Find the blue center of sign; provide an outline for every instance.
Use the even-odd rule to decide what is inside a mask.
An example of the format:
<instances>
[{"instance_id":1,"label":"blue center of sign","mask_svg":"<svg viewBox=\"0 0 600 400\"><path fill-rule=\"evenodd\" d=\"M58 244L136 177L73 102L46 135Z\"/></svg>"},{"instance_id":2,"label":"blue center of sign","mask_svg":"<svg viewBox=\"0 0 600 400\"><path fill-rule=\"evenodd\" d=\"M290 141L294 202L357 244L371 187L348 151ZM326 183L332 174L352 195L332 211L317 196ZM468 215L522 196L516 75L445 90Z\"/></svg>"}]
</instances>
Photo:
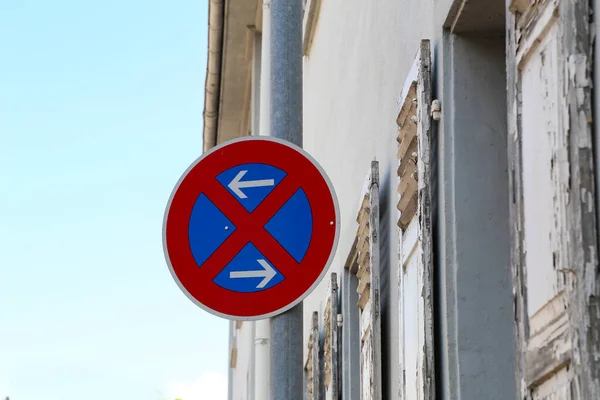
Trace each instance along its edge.
<instances>
[{"instance_id":1,"label":"blue center of sign","mask_svg":"<svg viewBox=\"0 0 600 400\"><path fill-rule=\"evenodd\" d=\"M204 194L200 194L192 210L188 231L190 247L193 256L198 266L201 266L222 244L233 232L236 228L227 218L215 205L212 201L207 198Z\"/></svg>"},{"instance_id":2,"label":"blue center of sign","mask_svg":"<svg viewBox=\"0 0 600 400\"><path fill-rule=\"evenodd\" d=\"M297 262L301 262L307 252L312 234L312 214L307 196L302 189L299 189L270 220L264 227L288 252Z\"/></svg>"},{"instance_id":3,"label":"blue center of sign","mask_svg":"<svg viewBox=\"0 0 600 400\"><path fill-rule=\"evenodd\" d=\"M248 212L252 212L271 192L281 181L287 174L283 171L275 167L265 164L254 163L240 165L225 171L215 178L245 207Z\"/></svg>"},{"instance_id":4,"label":"blue center of sign","mask_svg":"<svg viewBox=\"0 0 600 400\"><path fill-rule=\"evenodd\" d=\"M312 237L313 221L312 211L307 197L303 189L299 189L277 210L273 210L271 219L265 224L264 229L299 263L305 258ZM248 242L240 252L236 254L214 279L214 283L228 290L248 293L266 290L282 282L285 278L271 262L268 254L262 254L252 242L253 237L248 237ZM199 267L226 241L236 228L216 202L201 194L198 198L190 216L189 231L190 247L194 258ZM225 171L217 176L217 181L226 188L250 214L287 175L284 171L266 164L244 164ZM264 253L269 251L261 247Z\"/></svg>"},{"instance_id":5,"label":"blue center of sign","mask_svg":"<svg viewBox=\"0 0 600 400\"><path fill-rule=\"evenodd\" d=\"M238 292L256 292L270 288L285 280L283 276L269 261L264 255L260 253L252 243L248 243L234 258L217 276L214 281L217 285L230 290Z\"/></svg>"}]
</instances>

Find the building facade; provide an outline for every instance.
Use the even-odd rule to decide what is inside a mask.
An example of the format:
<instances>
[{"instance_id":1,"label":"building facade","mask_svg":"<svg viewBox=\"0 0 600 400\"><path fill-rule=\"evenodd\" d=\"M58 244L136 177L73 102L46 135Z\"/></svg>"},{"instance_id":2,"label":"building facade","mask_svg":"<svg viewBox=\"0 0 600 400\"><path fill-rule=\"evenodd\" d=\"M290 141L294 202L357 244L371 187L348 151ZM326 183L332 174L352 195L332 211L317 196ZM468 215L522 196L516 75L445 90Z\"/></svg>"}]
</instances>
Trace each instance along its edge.
<instances>
[{"instance_id":1,"label":"building facade","mask_svg":"<svg viewBox=\"0 0 600 400\"><path fill-rule=\"evenodd\" d=\"M303 100L304 148L325 168L337 192L341 214L341 233L336 255L326 278L304 301L305 398L357 400L469 399L600 399L600 276L598 260L598 218L596 128L593 86L598 70L594 66L597 1L557 0L305 0L303 20ZM270 0L209 0L209 50L205 105L204 150L235 137L269 134ZM230 323L230 400L268 400L269 342L268 321Z\"/></svg>"}]
</instances>

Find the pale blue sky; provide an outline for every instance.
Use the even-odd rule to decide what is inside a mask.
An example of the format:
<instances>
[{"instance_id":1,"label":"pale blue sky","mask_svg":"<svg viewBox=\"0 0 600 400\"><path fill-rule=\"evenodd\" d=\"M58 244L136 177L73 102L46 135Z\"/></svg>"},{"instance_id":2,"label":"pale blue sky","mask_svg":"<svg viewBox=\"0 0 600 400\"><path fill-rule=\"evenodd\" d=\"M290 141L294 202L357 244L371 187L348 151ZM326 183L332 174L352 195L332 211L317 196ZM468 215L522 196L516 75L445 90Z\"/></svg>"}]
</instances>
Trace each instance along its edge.
<instances>
[{"instance_id":1,"label":"pale blue sky","mask_svg":"<svg viewBox=\"0 0 600 400\"><path fill-rule=\"evenodd\" d=\"M11 400L155 400L169 395L175 382L215 382L218 378L205 374L210 371L225 375L227 366L227 322L207 314L189 301L173 281L164 260L161 237L164 208L174 184L185 169L201 153L203 96L206 62L207 0L110 0L96 1L66 0L0 0L0 398L11 395Z\"/></svg>"}]
</instances>

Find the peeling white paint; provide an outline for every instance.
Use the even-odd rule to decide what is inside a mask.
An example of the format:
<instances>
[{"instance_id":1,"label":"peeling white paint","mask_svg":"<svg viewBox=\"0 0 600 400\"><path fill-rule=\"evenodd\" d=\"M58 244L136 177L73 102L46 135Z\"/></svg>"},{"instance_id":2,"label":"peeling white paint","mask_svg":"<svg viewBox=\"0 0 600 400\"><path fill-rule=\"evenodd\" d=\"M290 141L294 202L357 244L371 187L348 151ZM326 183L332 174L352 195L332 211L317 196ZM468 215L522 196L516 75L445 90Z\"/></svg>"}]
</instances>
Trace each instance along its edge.
<instances>
[{"instance_id":1,"label":"peeling white paint","mask_svg":"<svg viewBox=\"0 0 600 400\"><path fill-rule=\"evenodd\" d=\"M595 208L594 167L592 159L590 54L580 52L589 48L589 3L575 0L538 0L511 17L509 25L509 91L513 96L509 108L509 126L513 137L522 139L509 142L513 173L512 189L515 194L512 213L516 220L512 227L513 251L513 283L516 305L516 322L520 359L517 365L521 379L518 397L528 400L584 400L600 398L600 369L596 361L600 356L600 343L589 334L600 330L599 310L594 311L594 296L598 296L597 246ZM523 220L523 233L519 227Z\"/></svg>"},{"instance_id":2,"label":"peeling white paint","mask_svg":"<svg viewBox=\"0 0 600 400\"><path fill-rule=\"evenodd\" d=\"M558 117L561 104L559 89L558 32L558 24L546 30L546 34L529 57L527 63L522 66L522 136L523 158L522 172L523 178L525 236L524 247L527 268L528 314L532 316L563 289L562 280L555 270L566 267L563 246L567 233L564 218L566 206L562 193L561 186L568 178L563 175L568 169L566 138Z\"/></svg>"}]
</instances>

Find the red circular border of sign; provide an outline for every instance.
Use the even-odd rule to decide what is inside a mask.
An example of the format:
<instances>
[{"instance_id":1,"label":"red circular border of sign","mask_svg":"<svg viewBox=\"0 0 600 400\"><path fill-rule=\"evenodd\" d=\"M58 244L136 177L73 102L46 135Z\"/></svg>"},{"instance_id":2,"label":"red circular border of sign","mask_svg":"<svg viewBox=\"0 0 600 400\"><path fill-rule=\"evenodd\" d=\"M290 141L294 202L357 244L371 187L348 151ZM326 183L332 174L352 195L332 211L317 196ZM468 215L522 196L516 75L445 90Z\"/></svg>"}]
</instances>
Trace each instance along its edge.
<instances>
[{"instance_id":1,"label":"red circular border of sign","mask_svg":"<svg viewBox=\"0 0 600 400\"><path fill-rule=\"evenodd\" d=\"M165 256L173 277L180 288L193 302L210 313L229 319L250 320L264 319L282 313L302 301L321 281L333 259L339 237L339 207L333 187L327 176L315 160L302 149L288 142L270 137L253 136L229 141L210 150L195 161L181 177L174 189L166 209L163 228L163 243ZM259 292L241 293L222 288L212 281L215 276L203 277L203 271L194 260L189 244L188 229L193 206L207 184L219 184L215 177L225 170L246 163L262 163L271 165L293 175L302 177L300 184L309 201L313 218L311 242L306 253L297 270L284 272L285 280L273 287ZM217 199L210 200L218 206Z\"/></svg>"}]
</instances>

